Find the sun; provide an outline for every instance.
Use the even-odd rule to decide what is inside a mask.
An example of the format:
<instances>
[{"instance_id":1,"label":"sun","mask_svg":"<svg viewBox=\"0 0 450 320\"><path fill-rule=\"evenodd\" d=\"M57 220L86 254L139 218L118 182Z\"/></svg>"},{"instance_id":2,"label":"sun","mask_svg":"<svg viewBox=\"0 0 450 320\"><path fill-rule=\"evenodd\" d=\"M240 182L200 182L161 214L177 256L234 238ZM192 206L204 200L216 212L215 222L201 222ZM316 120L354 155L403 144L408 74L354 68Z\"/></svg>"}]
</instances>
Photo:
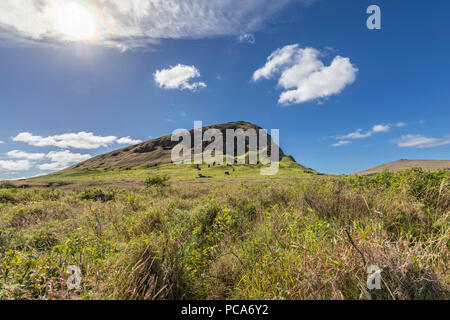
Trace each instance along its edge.
<instances>
[{"instance_id":1,"label":"sun","mask_svg":"<svg viewBox=\"0 0 450 320\"><path fill-rule=\"evenodd\" d=\"M58 5L54 8L53 15L53 22L55 29L69 40L75 41L90 40L94 38L97 32L97 26L93 15L87 7L78 1L64 1L64 3Z\"/></svg>"}]
</instances>

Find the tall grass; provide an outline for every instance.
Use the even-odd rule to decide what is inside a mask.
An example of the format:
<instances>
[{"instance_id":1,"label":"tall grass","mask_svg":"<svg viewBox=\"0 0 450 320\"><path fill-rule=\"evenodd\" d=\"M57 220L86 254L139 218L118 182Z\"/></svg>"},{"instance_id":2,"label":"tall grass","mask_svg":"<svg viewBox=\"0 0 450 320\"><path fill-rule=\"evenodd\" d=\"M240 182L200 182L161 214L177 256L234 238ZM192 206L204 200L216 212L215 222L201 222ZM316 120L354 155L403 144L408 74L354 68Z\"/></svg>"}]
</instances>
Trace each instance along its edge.
<instances>
[{"instance_id":1,"label":"tall grass","mask_svg":"<svg viewBox=\"0 0 450 320\"><path fill-rule=\"evenodd\" d=\"M426 172L413 169L398 173L384 173L371 177L325 177L260 183L232 181L220 184L181 182L149 184L121 190L113 185L95 189L79 189L78 185L70 189L1 189L0 218L0 298L5 299L404 299L449 299L448 253L450 212L449 171ZM76 292L67 290L65 272L69 265L79 265L83 274L82 289ZM383 269L381 290L369 290L366 285L368 268L371 264ZM103 195L112 195L105 200Z\"/></svg>"}]
</instances>

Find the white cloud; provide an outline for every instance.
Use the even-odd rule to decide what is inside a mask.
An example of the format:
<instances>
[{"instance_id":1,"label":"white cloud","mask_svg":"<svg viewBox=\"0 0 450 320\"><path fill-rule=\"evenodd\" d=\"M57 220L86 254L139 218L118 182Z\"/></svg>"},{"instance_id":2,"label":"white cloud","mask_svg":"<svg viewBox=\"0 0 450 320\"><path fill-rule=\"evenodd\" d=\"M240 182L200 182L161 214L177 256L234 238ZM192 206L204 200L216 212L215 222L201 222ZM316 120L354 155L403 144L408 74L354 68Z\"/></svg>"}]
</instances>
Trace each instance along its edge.
<instances>
[{"instance_id":1,"label":"white cloud","mask_svg":"<svg viewBox=\"0 0 450 320\"><path fill-rule=\"evenodd\" d=\"M52 151L48 153L46 157L53 161L53 162L66 163L74 163L84 161L92 157L88 154L71 153L70 151L66 150L64 151Z\"/></svg>"},{"instance_id":2,"label":"white cloud","mask_svg":"<svg viewBox=\"0 0 450 320\"><path fill-rule=\"evenodd\" d=\"M26 171L30 169L32 165L31 161L25 160L20 160L16 161L12 160L0 160L0 170L5 171Z\"/></svg>"},{"instance_id":3,"label":"white cloud","mask_svg":"<svg viewBox=\"0 0 450 320\"><path fill-rule=\"evenodd\" d=\"M335 57L328 67L320 60L321 52L318 50L310 47L300 48L298 44L286 46L273 52L267 59L265 66L255 71L252 78L254 82L263 79L269 79L279 75L278 83L281 88L286 89L281 94L278 103L285 105L298 104L309 101L330 96L339 93L348 85L352 84L355 80L358 69L351 63L349 58L338 56Z\"/></svg>"},{"instance_id":4,"label":"white cloud","mask_svg":"<svg viewBox=\"0 0 450 320\"><path fill-rule=\"evenodd\" d=\"M189 80L200 77L200 73L198 69L194 66L189 66L178 64L177 66L166 69L159 70L154 73L154 79L160 88L168 89L189 90L194 91L200 88L206 87L206 84L203 82L198 82L190 83Z\"/></svg>"},{"instance_id":5,"label":"white cloud","mask_svg":"<svg viewBox=\"0 0 450 320\"><path fill-rule=\"evenodd\" d=\"M57 135L45 137L34 135L28 132L23 132L12 138L13 141L19 142L23 142L33 146L41 147L56 146L54 147L65 148L90 149L96 149L102 147L106 147L116 142L117 138L114 136L96 136L92 133L83 132L75 133L68 133Z\"/></svg>"},{"instance_id":6,"label":"white cloud","mask_svg":"<svg viewBox=\"0 0 450 320\"><path fill-rule=\"evenodd\" d=\"M45 175L47 174L43 173L38 173L40 174L29 176L24 176L18 177L11 179L7 179L10 181L15 181L27 179L38 177Z\"/></svg>"},{"instance_id":7,"label":"white cloud","mask_svg":"<svg viewBox=\"0 0 450 320\"><path fill-rule=\"evenodd\" d=\"M371 131L369 131L365 133L362 132L362 129L357 129L357 130L353 132L346 135L336 137L339 139L357 139L369 137L373 134Z\"/></svg>"},{"instance_id":8,"label":"white cloud","mask_svg":"<svg viewBox=\"0 0 450 320\"><path fill-rule=\"evenodd\" d=\"M4 144L4 142L0 140L0 144Z\"/></svg>"},{"instance_id":9,"label":"white cloud","mask_svg":"<svg viewBox=\"0 0 450 320\"><path fill-rule=\"evenodd\" d=\"M292 63L292 58L299 49L298 43L293 45L288 45L280 49L278 49L274 52L267 58L267 62L265 66L255 71L253 75L253 80L257 81L261 79L267 79L271 78L274 74L279 72L280 68L281 67Z\"/></svg>"},{"instance_id":10,"label":"white cloud","mask_svg":"<svg viewBox=\"0 0 450 320\"><path fill-rule=\"evenodd\" d=\"M375 133L383 132L387 132L391 129L389 125L375 125L374 127L373 125L372 132Z\"/></svg>"},{"instance_id":11,"label":"white cloud","mask_svg":"<svg viewBox=\"0 0 450 320\"><path fill-rule=\"evenodd\" d=\"M118 138L116 142L119 144L124 145L133 145L138 144L142 142L142 140L134 139L130 138L130 136L126 136L128 137L124 137L119 139Z\"/></svg>"},{"instance_id":12,"label":"white cloud","mask_svg":"<svg viewBox=\"0 0 450 320\"><path fill-rule=\"evenodd\" d=\"M73 164L78 163L90 159L92 155L86 154L72 153L68 150L63 151L50 151L45 157L51 160L51 163L45 163L38 166L39 170L61 170L66 168Z\"/></svg>"},{"instance_id":13,"label":"white cloud","mask_svg":"<svg viewBox=\"0 0 450 320\"><path fill-rule=\"evenodd\" d=\"M409 134L411 135L406 135L401 137L400 139L396 140L398 146L401 147L407 147L426 148L438 146L446 145L450 144L450 136L446 136L442 138L433 138L427 137L420 135L413 135Z\"/></svg>"},{"instance_id":14,"label":"white cloud","mask_svg":"<svg viewBox=\"0 0 450 320\"><path fill-rule=\"evenodd\" d=\"M22 151L18 150L14 150L7 153L8 156L12 158L23 159L27 160L12 161L0 161L0 169L9 170L14 170L21 171L30 169L36 163L29 162L28 160L33 160L37 161L47 159L51 160L51 163L46 163L38 165L37 164L37 168L44 170L60 170L65 168L73 164L84 161L92 157L88 154L72 153L68 150L60 151L52 151L46 154L44 153L29 153Z\"/></svg>"},{"instance_id":15,"label":"white cloud","mask_svg":"<svg viewBox=\"0 0 450 320\"><path fill-rule=\"evenodd\" d=\"M62 170L68 167L69 167L69 165L65 163L59 163L55 162L53 163L47 163L39 165L38 167L40 170L49 171L53 171Z\"/></svg>"},{"instance_id":16,"label":"white cloud","mask_svg":"<svg viewBox=\"0 0 450 320\"><path fill-rule=\"evenodd\" d=\"M331 146L335 147L338 147L350 144L351 142L347 140L342 140L340 141L339 141Z\"/></svg>"},{"instance_id":17,"label":"white cloud","mask_svg":"<svg viewBox=\"0 0 450 320\"><path fill-rule=\"evenodd\" d=\"M46 154L44 153L28 153L23 151L18 150L14 150L7 152L7 154L10 158L22 159L33 160L40 160L44 158L45 158Z\"/></svg>"},{"instance_id":18,"label":"white cloud","mask_svg":"<svg viewBox=\"0 0 450 320\"><path fill-rule=\"evenodd\" d=\"M160 38L191 38L195 39L215 36L234 35L250 32L260 29L276 14L292 2L301 2L308 3L312 0L280 0L276 1L268 0L189 0L92 0L88 1L78 0L0 0L0 36L4 42L23 45L29 45L52 42L75 41L84 41L122 48L122 49L144 47Z\"/></svg>"},{"instance_id":19,"label":"white cloud","mask_svg":"<svg viewBox=\"0 0 450 320\"><path fill-rule=\"evenodd\" d=\"M374 125L371 130L369 130L365 132L364 133L362 129L357 129L357 130L351 133L342 136L338 136L335 138L340 139L360 139L369 137L376 133L387 132L391 130L391 126L389 125L384 125L380 124L382 125Z\"/></svg>"},{"instance_id":20,"label":"white cloud","mask_svg":"<svg viewBox=\"0 0 450 320\"><path fill-rule=\"evenodd\" d=\"M239 39L238 37L239 42L245 42L250 44L254 44L256 41L255 36L251 33L246 33L241 35L240 34Z\"/></svg>"}]
</instances>

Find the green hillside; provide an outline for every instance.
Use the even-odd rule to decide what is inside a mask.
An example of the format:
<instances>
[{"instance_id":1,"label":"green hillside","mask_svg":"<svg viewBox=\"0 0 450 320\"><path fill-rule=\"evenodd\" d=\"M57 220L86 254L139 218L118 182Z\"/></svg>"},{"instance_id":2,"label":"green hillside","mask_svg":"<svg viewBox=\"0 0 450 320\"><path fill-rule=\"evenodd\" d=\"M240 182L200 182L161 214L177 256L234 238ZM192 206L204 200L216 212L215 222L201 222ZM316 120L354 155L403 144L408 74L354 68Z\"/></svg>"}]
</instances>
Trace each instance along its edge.
<instances>
[{"instance_id":1,"label":"green hillside","mask_svg":"<svg viewBox=\"0 0 450 320\"><path fill-rule=\"evenodd\" d=\"M29 185L44 185L49 183L86 184L120 184L121 182L131 184L135 183L139 184L144 177L151 175L167 175L174 180L199 180L204 182L221 181L251 181L288 179L295 179L303 176L316 175L316 171L298 164L289 157L284 157L279 163L279 170L276 175L261 176L261 168L268 167L263 165L228 165L224 164L218 165L208 165L206 164L196 165L165 163L139 166L85 169L68 169L55 173L40 177L32 178L17 182L18 185L28 184Z\"/></svg>"}]
</instances>

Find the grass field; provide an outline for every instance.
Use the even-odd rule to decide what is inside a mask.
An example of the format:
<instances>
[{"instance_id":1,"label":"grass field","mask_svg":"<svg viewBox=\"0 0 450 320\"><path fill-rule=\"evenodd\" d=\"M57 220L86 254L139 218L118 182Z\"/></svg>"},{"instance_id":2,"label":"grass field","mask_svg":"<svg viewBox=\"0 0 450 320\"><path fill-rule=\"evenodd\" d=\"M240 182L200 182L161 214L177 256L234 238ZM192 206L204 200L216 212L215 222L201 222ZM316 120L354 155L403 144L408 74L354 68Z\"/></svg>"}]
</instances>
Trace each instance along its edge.
<instances>
[{"instance_id":1,"label":"grass field","mask_svg":"<svg viewBox=\"0 0 450 320\"><path fill-rule=\"evenodd\" d=\"M268 177L259 176L259 166L207 166L175 165L171 164L145 167L81 170L72 170L19 182L1 184L0 193L0 299L449 299L448 255L450 211L450 172L443 170L428 172L417 168L395 173L383 173L369 177L320 175L293 162L282 161L279 175ZM79 266L82 272L81 290L67 290L67 268L72 265ZM366 268L373 264L382 269L381 289L368 290Z\"/></svg>"},{"instance_id":2,"label":"grass field","mask_svg":"<svg viewBox=\"0 0 450 320\"><path fill-rule=\"evenodd\" d=\"M293 177L303 176L317 173L313 170L305 167L285 157L279 163L280 169L276 175L268 176L262 176L260 173L261 168L268 167L260 164L256 165L239 165L227 166L226 164L218 165L191 165L159 164L144 166L85 169L78 169L66 170L41 177L32 178L18 184L25 184L39 186L51 184L57 185L66 184L91 185L127 185L134 186L142 181L146 177L150 175L167 175L174 180L212 183L217 182L242 181L264 181L289 179Z\"/></svg>"}]
</instances>

